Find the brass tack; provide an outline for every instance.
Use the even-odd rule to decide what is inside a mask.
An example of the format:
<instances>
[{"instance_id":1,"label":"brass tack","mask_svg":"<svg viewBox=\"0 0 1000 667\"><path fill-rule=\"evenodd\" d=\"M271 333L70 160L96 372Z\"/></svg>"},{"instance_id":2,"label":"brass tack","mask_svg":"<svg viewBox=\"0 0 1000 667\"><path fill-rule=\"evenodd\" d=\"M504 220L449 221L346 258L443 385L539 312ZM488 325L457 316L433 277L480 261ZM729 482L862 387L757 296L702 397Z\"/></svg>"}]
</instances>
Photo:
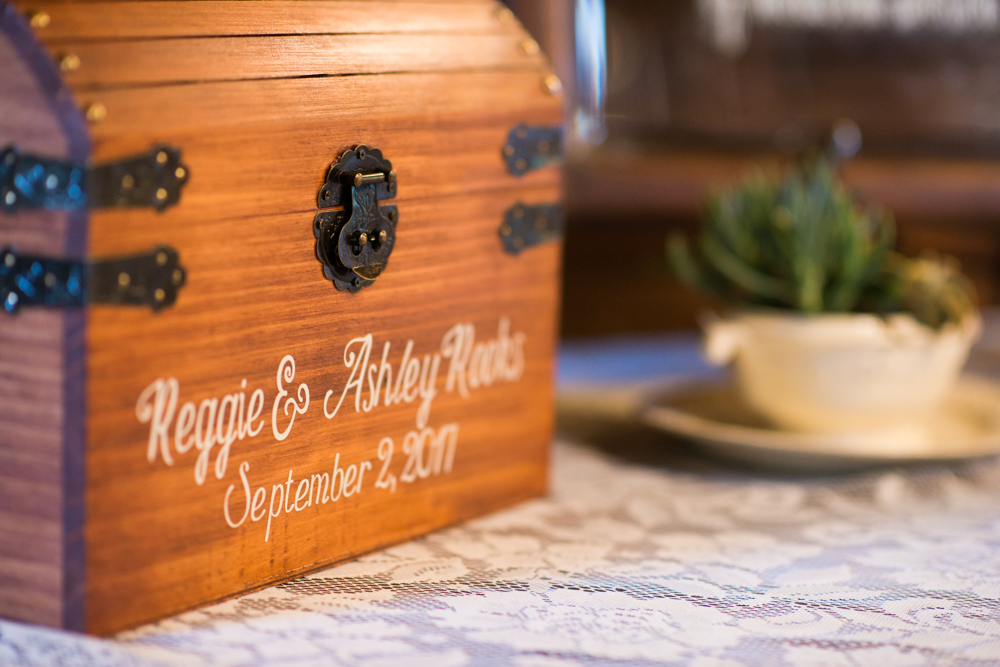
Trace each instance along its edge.
<instances>
[{"instance_id":1,"label":"brass tack","mask_svg":"<svg viewBox=\"0 0 1000 667\"><path fill-rule=\"evenodd\" d=\"M80 58L76 54L68 53L70 54L65 54L60 57L59 62L60 69L65 72L70 72L78 70L81 64Z\"/></svg>"},{"instance_id":2,"label":"brass tack","mask_svg":"<svg viewBox=\"0 0 1000 667\"><path fill-rule=\"evenodd\" d=\"M518 158L515 163L516 168L520 171L523 171L527 169L527 161L523 158Z\"/></svg>"},{"instance_id":3,"label":"brass tack","mask_svg":"<svg viewBox=\"0 0 1000 667\"><path fill-rule=\"evenodd\" d=\"M154 293L154 297L156 301L163 301L166 295L165 291L161 288L157 288Z\"/></svg>"},{"instance_id":4,"label":"brass tack","mask_svg":"<svg viewBox=\"0 0 1000 667\"><path fill-rule=\"evenodd\" d=\"M180 286L183 281L184 274L181 269L175 269L172 274L172 281L175 286Z\"/></svg>"},{"instance_id":5,"label":"brass tack","mask_svg":"<svg viewBox=\"0 0 1000 667\"><path fill-rule=\"evenodd\" d=\"M45 285L49 288L54 287L57 281L57 279L55 275L51 273L46 273L44 280Z\"/></svg>"},{"instance_id":6,"label":"brass tack","mask_svg":"<svg viewBox=\"0 0 1000 667\"><path fill-rule=\"evenodd\" d=\"M122 179L121 184L122 188L126 190L130 190L134 187L135 181L134 177L130 174L126 174Z\"/></svg>"},{"instance_id":7,"label":"brass tack","mask_svg":"<svg viewBox=\"0 0 1000 667\"><path fill-rule=\"evenodd\" d=\"M540 45L533 39L528 38L520 42L519 47L524 54L530 56L536 56L540 51Z\"/></svg>"},{"instance_id":8,"label":"brass tack","mask_svg":"<svg viewBox=\"0 0 1000 667\"><path fill-rule=\"evenodd\" d=\"M542 83L544 90L553 96L560 95L563 91L563 84L557 75L551 73L543 77Z\"/></svg>"},{"instance_id":9,"label":"brass tack","mask_svg":"<svg viewBox=\"0 0 1000 667\"><path fill-rule=\"evenodd\" d=\"M503 154L509 157L515 154L516 150L514 146L508 144L503 147Z\"/></svg>"},{"instance_id":10,"label":"brass tack","mask_svg":"<svg viewBox=\"0 0 1000 667\"><path fill-rule=\"evenodd\" d=\"M161 251L157 253L156 257L156 261L159 266L165 266L168 260L168 256L166 252Z\"/></svg>"},{"instance_id":11,"label":"brass tack","mask_svg":"<svg viewBox=\"0 0 1000 667\"><path fill-rule=\"evenodd\" d=\"M186 174L186 170L182 167L178 167L175 171L175 177L179 179L181 179L185 178Z\"/></svg>"},{"instance_id":12,"label":"brass tack","mask_svg":"<svg viewBox=\"0 0 1000 667\"><path fill-rule=\"evenodd\" d=\"M103 121L107 115L107 109L101 102L95 102L86 107L85 113L87 120L93 123L97 123Z\"/></svg>"},{"instance_id":13,"label":"brass tack","mask_svg":"<svg viewBox=\"0 0 1000 667\"><path fill-rule=\"evenodd\" d=\"M515 17L513 13L509 8L505 7L500 7L495 11L495 16L498 21L502 23L509 23L513 21Z\"/></svg>"},{"instance_id":14,"label":"brass tack","mask_svg":"<svg viewBox=\"0 0 1000 667\"><path fill-rule=\"evenodd\" d=\"M155 195L156 199L162 201L168 198L168 191L164 188L157 188Z\"/></svg>"},{"instance_id":15,"label":"brass tack","mask_svg":"<svg viewBox=\"0 0 1000 667\"><path fill-rule=\"evenodd\" d=\"M505 236L506 236L510 235L511 231L512 231L510 226L506 223L500 226L500 233Z\"/></svg>"},{"instance_id":16,"label":"brass tack","mask_svg":"<svg viewBox=\"0 0 1000 667\"><path fill-rule=\"evenodd\" d=\"M123 288L128 287L131 281L131 278L129 274L125 272L121 272L118 277L118 283L119 287Z\"/></svg>"},{"instance_id":17,"label":"brass tack","mask_svg":"<svg viewBox=\"0 0 1000 667\"><path fill-rule=\"evenodd\" d=\"M156 161L160 164L164 164L168 161L169 157L166 151L159 151L156 156Z\"/></svg>"},{"instance_id":18,"label":"brass tack","mask_svg":"<svg viewBox=\"0 0 1000 667\"><path fill-rule=\"evenodd\" d=\"M51 19L48 13L43 11L36 11L28 14L30 23L33 28L44 28L49 26L51 22Z\"/></svg>"}]
</instances>

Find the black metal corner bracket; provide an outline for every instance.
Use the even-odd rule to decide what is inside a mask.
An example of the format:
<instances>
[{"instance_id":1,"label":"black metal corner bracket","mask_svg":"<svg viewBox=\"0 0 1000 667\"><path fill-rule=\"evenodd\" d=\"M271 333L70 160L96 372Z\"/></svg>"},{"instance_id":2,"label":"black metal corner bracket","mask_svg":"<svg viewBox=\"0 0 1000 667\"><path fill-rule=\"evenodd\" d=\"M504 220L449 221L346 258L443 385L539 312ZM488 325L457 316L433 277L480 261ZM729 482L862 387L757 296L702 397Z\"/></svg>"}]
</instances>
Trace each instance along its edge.
<instances>
[{"instance_id":1,"label":"black metal corner bracket","mask_svg":"<svg viewBox=\"0 0 1000 667\"><path fill-rule=\"evenodd\" d=\"M508 254L517 255L524 249L550 241L556 241L562 239L565 223L564 209L561 204L549 204L527 205L519 202L507 210L504 220L498 231L503 248Z\"/></svg>"},{"instance_id":2,"label":"black metal corner bracket","mask_svg":"<svg viewBox=\"0 0 1000 667\"><path fill-rule=\"evenodd\" d=\"M520 178L530 171L561 162L563 157L563 135L562 128L558 126L529 126L525 124L519 124L510 130L505 144L502 150L502 155L509 173Z\"/></svg>"},{"instance_id":3,"label":"black metal corner bracket","mask_svg":"<svg viewBox=\"0 0 1000 667\"><path fill-rule=\"evenodd\" d=\"M13 145L0 152L0 211L11 213L21 208L41 208L63 210L74 210L119 207L151 207L161 211L178 203L181 191L189 176L189 169L181 160L181 150L167 145L156 145L148 152L111 163L88 166L82 163L53 160L20 153Z\"/></svg>"},{"instance_id":4,"label":"black metal corner bracket","mask_svg":"<svg viewBox=\"0 0 1000 667\"><path fill-rule=\"evenodd\" d=\"M394 205L382 206L379 201L394 198L397 192L396 174L389 160L384 158L380 150L361 145L344 153L332 166L318 195L318 205L321 209L343 206L343 211L322 211L314 217L314 232L316 239L316 254L323 267L325 277L333 282L338 290L354 292L372 284L384 270L395 245L398 210Z\"/></svg>"},{"instance_id":5,"label":"black metal corner bracket","mask_svg":"<svg viewBox=\"0 0 1000 667\"><path fill-rule=\"evenodd\" d=\"M186 282L186 272L180 264L177 251L167 246L159 246L146 253L124 257L104 259L92 263L22 254L11 248L0 249L0 305L7 313L15 313L22 308L36 306L57 308L97 304L150 307L154 312L173 305L180 289Z\"/></svg>"}]
</instances>

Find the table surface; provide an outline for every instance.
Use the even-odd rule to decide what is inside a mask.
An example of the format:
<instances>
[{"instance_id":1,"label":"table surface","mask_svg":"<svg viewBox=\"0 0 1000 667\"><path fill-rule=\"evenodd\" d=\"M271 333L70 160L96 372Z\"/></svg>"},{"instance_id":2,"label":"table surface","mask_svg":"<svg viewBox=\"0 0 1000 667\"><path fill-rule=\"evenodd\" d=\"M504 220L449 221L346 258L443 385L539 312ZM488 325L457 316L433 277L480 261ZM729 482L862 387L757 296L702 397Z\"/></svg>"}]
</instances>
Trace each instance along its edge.
<instances>
[{"instance_id":1,"label":"table surface","mask_svg":"<svg viewBox=\"0 0 1000 667\"><path fill-rule=\"evenodd\" d=\"M0 665L433 665L515 665L522 666L650 664L735 665L982 665L1000 663L1000 463L997 459L826 476L791 476L744 469L708 459L674 441L619 420L588 424L569 419L553 449L551 495L306 577L103 640L0 620ZM588 386L631 388L675 375L705 373L690 338L618 341L563 349L560 385L567 391Z\"/></svg>"}]
</instances>

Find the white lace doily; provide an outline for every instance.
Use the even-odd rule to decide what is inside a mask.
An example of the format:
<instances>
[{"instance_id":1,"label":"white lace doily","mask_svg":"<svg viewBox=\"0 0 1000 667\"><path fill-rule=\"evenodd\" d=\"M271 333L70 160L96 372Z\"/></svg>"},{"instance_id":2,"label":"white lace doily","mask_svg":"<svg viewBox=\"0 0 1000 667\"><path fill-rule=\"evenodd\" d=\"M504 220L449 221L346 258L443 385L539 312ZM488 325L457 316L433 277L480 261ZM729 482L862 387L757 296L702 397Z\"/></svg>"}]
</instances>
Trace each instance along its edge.
<instances>
[{"instance_id":1,"label":"white lace doily","mask_svg":"<svg viewBox=\"0 0 1000 667\"><path fill-rule=\"evenodd\" d=\"M392 665L446 667L464 665L516 665L521 666L647 664L733 665L986 665L1000 662L1000 463L992 459L957 466L802 480L774 479L715 468L695 472L622 462L578 445L556 444L551 496L295 581L103 640L9 622L0 622L0 665Z\"/></svg>"}]
</instances>

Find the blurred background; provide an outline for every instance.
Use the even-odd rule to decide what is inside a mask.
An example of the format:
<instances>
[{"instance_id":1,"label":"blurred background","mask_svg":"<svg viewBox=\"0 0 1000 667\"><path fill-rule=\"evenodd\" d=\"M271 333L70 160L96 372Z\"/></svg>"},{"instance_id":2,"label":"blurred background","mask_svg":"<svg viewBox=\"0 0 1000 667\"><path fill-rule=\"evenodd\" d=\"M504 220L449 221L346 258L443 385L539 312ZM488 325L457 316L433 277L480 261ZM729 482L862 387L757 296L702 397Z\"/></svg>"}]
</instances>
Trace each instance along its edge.
<instances>
[{"instance_id":1,"label":"blurred background","mask_svg":"<svg viewBox=\"0 0 1000 667\"><path fill-rule=\"evenodd\" d=\"M900 251L915 255L928 248L958 258L984 305L996 304L1000 294L1000 0L506 0L549 55L566 88L568 129L573 141L567 164L567 218L562 335L569 338L694 328L697 317L710 303L679 285L665 261L664 242L671 229L693 231L707 193L733 185L754 165L780 165L813 146L834 151L846 160L842 174L866 201L883 205L896 215Z\"/></svg>"}]
</instances>

